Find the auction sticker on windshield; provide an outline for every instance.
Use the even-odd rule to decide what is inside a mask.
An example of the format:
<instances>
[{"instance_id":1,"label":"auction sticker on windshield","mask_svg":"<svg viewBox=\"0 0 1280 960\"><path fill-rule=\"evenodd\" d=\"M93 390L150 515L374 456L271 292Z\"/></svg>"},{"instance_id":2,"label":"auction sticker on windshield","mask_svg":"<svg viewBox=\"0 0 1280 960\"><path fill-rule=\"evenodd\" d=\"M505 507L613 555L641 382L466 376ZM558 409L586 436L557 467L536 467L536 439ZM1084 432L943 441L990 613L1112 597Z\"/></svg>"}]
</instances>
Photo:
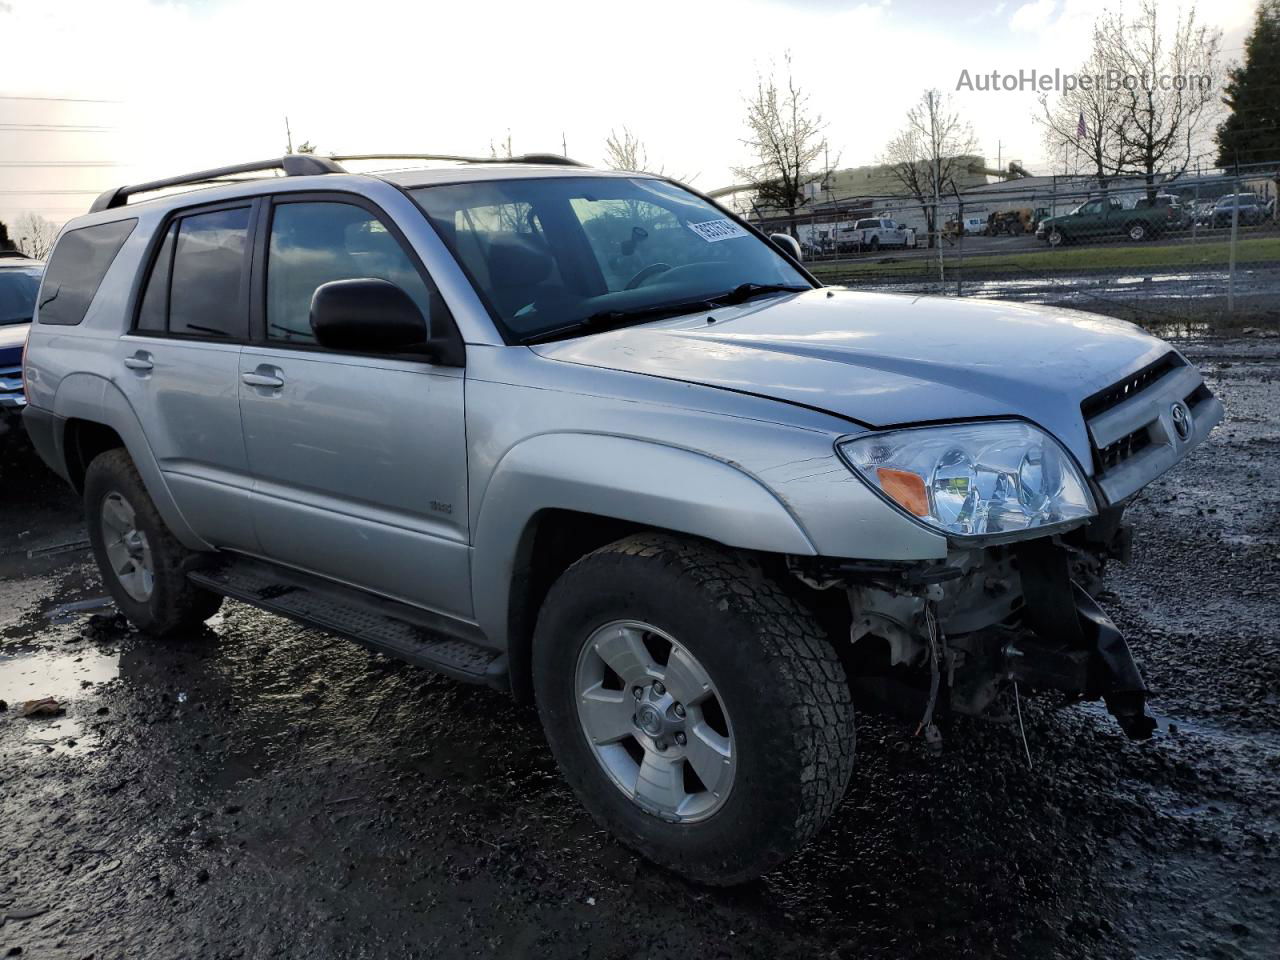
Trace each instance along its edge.
<instances>
[{"instance_id":1,"label":"auction sticker on windshield","mask_svg":"<svg viewBox=\"0 0 1280 960\"><path fill-rule=\"evenodd\" d=\"M749 235L746 231L731 220L726 218L696 223L687 223L689 228L707 242L715 242Z\"/></svg>"}]
</instances>

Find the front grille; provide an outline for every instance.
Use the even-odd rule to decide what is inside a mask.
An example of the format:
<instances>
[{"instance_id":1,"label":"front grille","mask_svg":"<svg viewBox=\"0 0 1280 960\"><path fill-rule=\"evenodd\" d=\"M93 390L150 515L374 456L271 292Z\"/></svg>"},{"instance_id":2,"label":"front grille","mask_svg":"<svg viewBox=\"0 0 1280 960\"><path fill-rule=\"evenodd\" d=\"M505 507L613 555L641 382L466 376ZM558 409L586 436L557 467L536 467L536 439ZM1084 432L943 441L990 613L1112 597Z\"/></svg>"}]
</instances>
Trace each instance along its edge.
<instances>
[{"instance_id":1,"label":"front grille","mask_svg":"<svg viewBox=\"0 0 1280 960\"><path fill-rule=\"evenodd\" d=\"M20 405L24 402L23 393L22 371L20 367L0 368L0 406L9 407Z\"/></svg>"},{"instance_id":2,"label":"front grille","mask_svg":"<svg viewBox=\"0 0 1280 960\"><path fill-rule=\"evenodd\" d=\"M1223 417L1222 408L1197 371L1176 353L1172 352L1086 399L1080 404L1091 440L1095 481L1111 504L1128 497L1178 461ZM1186 437L1177 434L1178 425L1189 418L1191 429ZM1174 410L1184 404L1191 415Z\"/></svg>"},{"instance_id":3,"label":"front grille","mask_svg":"<svg viewBox=\"0 0 1280 960\"><path fill-rule=\"evenodd\" d=\"M1130 433L1101 449L1094 449L1095 466L1097 474L1103 475L1151 444L1150 431L1146 426Z\"/></svg>"},{"instance_id":4,"label":"front grille","mask_svg":"<svg viewBox=\"0 0 1280 960\"><path fill-rule=\"evenodd\" d=\"M1084 400L1081 405L1085 419L1089 420L1111 409L1145 389L1173 370L1185 365L1185 361L1176 353L1171 352L1121 381L1094 394Z\"/></svg>"}]
</instances>

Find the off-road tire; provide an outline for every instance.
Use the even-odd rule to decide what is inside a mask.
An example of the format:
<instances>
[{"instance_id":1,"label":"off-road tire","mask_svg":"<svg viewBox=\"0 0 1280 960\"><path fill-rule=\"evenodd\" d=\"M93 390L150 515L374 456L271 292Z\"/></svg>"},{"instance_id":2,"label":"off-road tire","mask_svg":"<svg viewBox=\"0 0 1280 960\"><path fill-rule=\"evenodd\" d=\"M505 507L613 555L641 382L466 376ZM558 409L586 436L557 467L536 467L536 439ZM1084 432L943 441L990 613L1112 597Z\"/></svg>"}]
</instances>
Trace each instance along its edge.
<instances>
[{"instance_id":1,"label":"off-road tire","mask_svg":"<svg viewBox=\"0 0 1280 960\"><path fill-rule=\"evenodd\" d=\"M657 533L638 534L602 547L576 562L554 584L540 612L534 638L533 678L538 709L553 755L581 802L599 824L648 859L705 884L728 885L747 881L777 865L816 834L843 798L854 765L854 718L848 681L836 651L813 616L764 574L749 556L706 543ZM596 759L578 718L573 672L582 647L597 627L618 619L642 620L674 636L708 671L733 725L737 770L727 801L708 818L693 823L669 823L642 810L610 780Z\"/></svg>"},{"instance_id":2,"label":"off-road tire","mask_svg":"<svg viewBox=\"0 0 1280 960\"><path fill-rule=\"evenodd\" d=\"M84 502L89 541L105 586L121 612L142 632L155 636L163 636L195 628L218 611L223 598L189 583L186 574L186 565L194 554L178 542L159 515L128 453L118 448L100 454L89 464L84 481ZM137 529L144 533L150 546L154 575L154 585L149 598L143 603L128 595L113 571L107 557L101 515L104 500L113 492L122 496L134 510Z\"/></svg>"}]
</instances>

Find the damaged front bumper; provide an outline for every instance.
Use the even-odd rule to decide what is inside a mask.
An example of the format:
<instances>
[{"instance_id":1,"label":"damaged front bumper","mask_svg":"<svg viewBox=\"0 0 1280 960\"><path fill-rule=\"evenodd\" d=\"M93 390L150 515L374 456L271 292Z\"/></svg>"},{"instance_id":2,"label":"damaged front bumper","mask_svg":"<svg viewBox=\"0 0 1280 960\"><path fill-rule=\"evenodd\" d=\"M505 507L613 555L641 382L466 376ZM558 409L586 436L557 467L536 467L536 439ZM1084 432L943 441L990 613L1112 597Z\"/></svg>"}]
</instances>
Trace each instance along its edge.
<instances>
[{"instance_id":1,"label":"damaged front bumper","mask_svg":"<svg viewBox=\"0 0 1280 960\"><path fill-rule=\"evenodd\" d=\"M945 563L934 565L881 564L853 561L792 570L809 586L820 589L842 586L848 598L851 673L858 695L909 717L923 717L922 730L941 711L982 715L1009 686L1061 693L1068 700L1103 700L1125 734L1132 739L1149 739L1156 724L1145 708L1149 690L1122 634L1089 593L1100 581L1101 565L1109 558L1127 555L1128 531L1116 514L1092 530L993 548L953 551Z\"/></svg>"}]
</instances>

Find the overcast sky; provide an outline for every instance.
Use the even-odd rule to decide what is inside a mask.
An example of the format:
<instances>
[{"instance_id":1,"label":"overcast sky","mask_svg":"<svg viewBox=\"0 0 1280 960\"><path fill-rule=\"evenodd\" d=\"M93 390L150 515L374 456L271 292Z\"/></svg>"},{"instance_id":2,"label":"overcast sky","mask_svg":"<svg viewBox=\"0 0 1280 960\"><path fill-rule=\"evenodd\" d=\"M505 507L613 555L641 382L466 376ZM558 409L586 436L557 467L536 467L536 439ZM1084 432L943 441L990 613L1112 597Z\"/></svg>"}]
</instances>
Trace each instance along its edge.
<instances>
[{"instance_id":1,"label":"overcast sky","mask_svg":"<svg viewBox=\"0 0 1280 960\"><path fill-rule=\"evenodd\" d=\"M1107 3L1097 0L1046 0L958 3L953 0L647 0L643 4L585 0L483 0L443 4L420 0L0 0L0 219L10 222L27 209L60 222L87 208L92 193L112 184L281 154L285 144L284 115L289 115L295 144L310 139L324 152L417 151L488 154L490 141L511 137L515 152L561 151L562 135L571 156L597 164L610 129L628 125L647 145L650 158L708 190L732 181L731 167L748 159L741 143L744 93L790 49L797 77L827 121L832 153L844 167L875 162L906 111L928 85L954 92L960 73L1075 70L1086 51L1089 27ZM1051 172L1032 119L1034 94L959 91L954 98L990 161L1019 159L1034 172ZM1201 14L1224 31L1227 59L1238 57L1253 14L1253 0L1214 0Z\"/></svg>"}]
</instances>

